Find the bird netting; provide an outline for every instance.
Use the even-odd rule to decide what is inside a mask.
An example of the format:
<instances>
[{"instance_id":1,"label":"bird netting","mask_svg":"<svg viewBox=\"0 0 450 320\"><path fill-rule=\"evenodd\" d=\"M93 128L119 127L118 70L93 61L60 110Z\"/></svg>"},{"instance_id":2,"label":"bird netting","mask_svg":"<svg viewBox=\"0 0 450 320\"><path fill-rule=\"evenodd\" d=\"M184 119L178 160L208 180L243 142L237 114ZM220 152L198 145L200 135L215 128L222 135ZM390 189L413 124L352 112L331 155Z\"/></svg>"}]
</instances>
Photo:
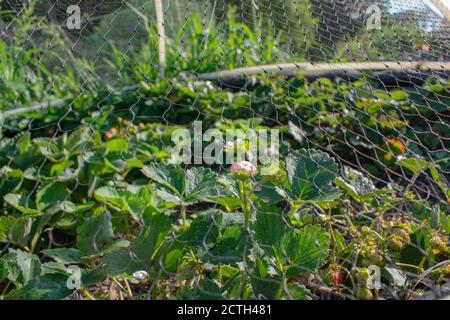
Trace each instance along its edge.
<instances>
[{"instance_id":1,"label":"bird netting","mask_svg":"<svg viewBox=\"0 0 450 320\"><path fill-rule=\"evenodd\" d=\"M432 290L433 298L448 294L450 213L450 80L450 10L445 1L395 0L363 1L335 0L132 0L126 1L52 0L0 0L0 295L6 299L103 299L177 299L415 299Z\"/></svg>"}]
</instances>

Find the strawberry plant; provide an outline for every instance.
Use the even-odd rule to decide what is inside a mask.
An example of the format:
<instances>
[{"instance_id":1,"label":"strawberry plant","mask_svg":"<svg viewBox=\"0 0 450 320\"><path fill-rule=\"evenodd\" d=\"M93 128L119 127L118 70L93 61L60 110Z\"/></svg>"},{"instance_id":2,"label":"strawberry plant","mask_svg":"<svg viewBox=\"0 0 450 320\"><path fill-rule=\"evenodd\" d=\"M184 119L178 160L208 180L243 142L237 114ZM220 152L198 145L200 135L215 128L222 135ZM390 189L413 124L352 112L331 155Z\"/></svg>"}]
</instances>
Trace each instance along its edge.
<instances>
[{"instance_id":1,"label":"strawberry plant","mask_svg":"<svg viewBox=\"0 0 450 320\"><path fill-rule=\"evenodd\" d=\"M255 33L230 10L224 31L212 22L206 33L203 18L193 14L167 44L167 78L160 78L154 52L159 37L153 22L146 21L146 39L135 51L106 46L95 53L110 51L104 60L124 89L114 88L103 78L103 70L73 56L65 72L45 67L44 48L31 49L27 43L29 27L23 20L14 25L25 33L10 44L0 40L0 175L0 299L326 299L416 299L430 289L447 286L450 274L449 116L450 87L448 77L431 73L425 82L408 87L388 87L373 81L379 74L362 74L349 81L340 78L302 74L280 77L266 74L249 78L242 87L197 80L198 73L272 62L293 56L275 43L287 37L272 31ZM210 157L244 155L228 163L180 163L174 160L179 149L178 132L195 138L197 121L203 125L200 142L186 139L181 147L191 150L221 147ZM258 135L279 132L279 142L261 147L264 159L256 158L248 133ZM21 115L19 106L45 102L50 92L62 101L59 107L33 108ZM307 49L316 41L305 36ZM65 47L57 37L52 45ZM275 156L277 162L260 161ZM186 157L198 160L197 152ZM221 133L233 133L232 140ZM47 27L39 34L44 38Z\"/></svg>"}]
</instances>

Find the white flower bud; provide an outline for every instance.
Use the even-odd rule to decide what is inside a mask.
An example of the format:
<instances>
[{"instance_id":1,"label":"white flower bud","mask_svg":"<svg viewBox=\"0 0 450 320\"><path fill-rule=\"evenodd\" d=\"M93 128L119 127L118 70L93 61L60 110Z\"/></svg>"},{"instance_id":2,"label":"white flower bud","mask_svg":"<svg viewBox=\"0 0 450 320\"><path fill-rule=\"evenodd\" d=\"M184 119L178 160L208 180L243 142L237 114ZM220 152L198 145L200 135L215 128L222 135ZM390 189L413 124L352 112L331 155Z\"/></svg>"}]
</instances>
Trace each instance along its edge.
<instances>
[{"instance_id":1,"label":"white flower bud","mask_svg":"<svg viewBox=\"0 0 450 320\"><path fill-rule=\"evenodd\" d=\"M133 273L133 278L139 281L140 281L144 280L148 278L148 273L144 270L139 270L141 271L137 271Z\"/></svg>"}]
</instances>

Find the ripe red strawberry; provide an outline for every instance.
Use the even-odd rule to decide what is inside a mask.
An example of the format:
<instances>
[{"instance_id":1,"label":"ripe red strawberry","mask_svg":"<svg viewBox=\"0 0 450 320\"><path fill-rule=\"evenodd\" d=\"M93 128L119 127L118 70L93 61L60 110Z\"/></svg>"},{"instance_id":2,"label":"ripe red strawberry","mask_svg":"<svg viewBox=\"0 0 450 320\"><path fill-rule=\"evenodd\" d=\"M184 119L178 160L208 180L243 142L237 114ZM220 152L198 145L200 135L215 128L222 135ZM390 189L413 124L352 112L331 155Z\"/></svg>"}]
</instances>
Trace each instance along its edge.
<instances>
[{"instance_id":1,"label":"ripe red strawberry","mask_svg":"<svg viewBox=\"0 0 450 320\"><path fill-rule=\"evenodd\" d=\"M118 134L118 130L114 127L113 127L108 130L110 131L108 131L104 134L103 139L105 142L108 141L114 137Z\"/></svg>"},{"instance_id":2,"label":"ripe red strawberry","mask_svg":"<svg viewBox=\"0 0 450 320\"><path fill-rule=\"evenodd\" d=\"M344 276L343 272L339 271L332 271L330 277L331 283L336 286L342 284L344 277Z\"/></svg>"},{"instance_id":3,"label":"ripe red strawberry","mask_svg":"<svg viewBox=\"0 0 450 320\"><path fill-rule=\"evenodd\" d=\"M330 280L332 284L336 286L341 284L343 282L344 278L344 274L341 270L341 266L339 264L335 263L334 263L330 265Z\"/></svg>"}]
</instances>

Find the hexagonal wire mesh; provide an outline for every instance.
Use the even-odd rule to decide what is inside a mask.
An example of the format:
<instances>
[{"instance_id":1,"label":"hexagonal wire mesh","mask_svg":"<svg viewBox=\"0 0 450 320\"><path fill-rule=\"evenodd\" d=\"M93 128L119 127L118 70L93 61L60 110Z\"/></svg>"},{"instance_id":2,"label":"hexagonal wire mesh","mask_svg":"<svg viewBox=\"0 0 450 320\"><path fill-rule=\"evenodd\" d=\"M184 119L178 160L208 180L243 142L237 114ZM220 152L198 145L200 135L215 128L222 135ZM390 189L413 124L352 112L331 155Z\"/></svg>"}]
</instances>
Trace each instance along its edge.
<instances>
[{"instance_id":1,"label":"hexagonal wire mesh","mask_svg":"<svg viewBox=\"0 0 450 320\"><path fill-rule=\"evenodd\" d=\"M6 0L1 2L0 76L1 172L0 194L3 205L0 226L3 261L40 264L40 272L18 279L6 271L5 295L26 295L26 288L46 275L46 259L51 258L61 265L80 264L86 273L102 273L99 281L86 284L88 297L109 284L110 298L123 289L126 294L143 294L155 299L179 297L244 299L363 298L369 297L410 299L443 286L448 275L449 192L450 82L449 12L442 1L396 0L363 1L331 0L268 0L44 1ZM193 158L204 160L208 141L203 135L209 128L218 131L219 150L233 153L243 145L245 158L260 170L268 164L251 155L249 132L277 134L277 171L237 179L245 168L225 161L191 163ZM180 164L168 164L178 150L174 132L193 135L201 123L200 154L194 149ZM151 281L129 287L127 279L136 271L146 270ZM365 275L367 267L380 271L376 288L367 285ZM198 137L194 136L182 148L193 149ZM79 291L69 289L64 295L76 297ZM69 252L84 259L66 257ZM231 140L222 134L232 132ZM50 293L39 298L56 297Z\"/></svg>"}]
</instances>

